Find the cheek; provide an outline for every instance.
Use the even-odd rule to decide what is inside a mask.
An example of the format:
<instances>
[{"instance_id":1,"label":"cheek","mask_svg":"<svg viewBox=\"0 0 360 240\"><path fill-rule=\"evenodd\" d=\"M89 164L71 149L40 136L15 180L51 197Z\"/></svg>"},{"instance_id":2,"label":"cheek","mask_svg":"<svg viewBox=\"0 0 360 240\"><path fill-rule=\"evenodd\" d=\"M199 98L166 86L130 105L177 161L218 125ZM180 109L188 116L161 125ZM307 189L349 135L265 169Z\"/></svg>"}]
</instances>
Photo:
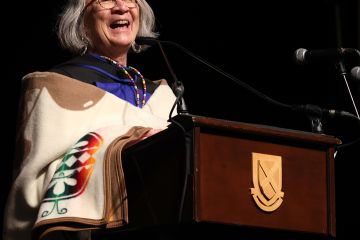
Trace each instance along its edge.
<instances>
[{"instance_id":1,"label":"cheek","mask_svg":"<svg viewBox=\"0 0 360 240\"><path fill-rule=\"evenodd\" d=\"M96 18L93 16L88 18L85 24L85 27L87 34L93 38L95 37L95 38L104 31L104 26L102 23L100 18Z\"/></svg>"},{"instance_id":2,"label":"cheek","mask_svg":"<svg viewBox=\"0 0 360 240\"><path fill-rule=\"evenodd\" d=\"M84 18L84 26L85 30L88 35L92 35L92 34L94 30L95 21L93 17L88 15Z\"/></svg>"},{"instance_id":3,"label":"cheek","mask_svg":"<svg viewBox=\"0 0 360 240\"><path fill-rule=\"evenodd\" d=\"M138 19L135 23L134 21L135 31L136 35L138 31L139 31L140 25L139 20Z\"/></svg>"},{"instance_id":4,"label":"cheek","mask_svg":"<svg viewBox=\"0 0 360 240\"><path fill-rule=\"evenodd\" d=\"M140 24L140 16L138 12L132 14L132 18L134 19L134 23L133 24L135 27L136 32L138 32Z\"/></svg>"}]
</instances>

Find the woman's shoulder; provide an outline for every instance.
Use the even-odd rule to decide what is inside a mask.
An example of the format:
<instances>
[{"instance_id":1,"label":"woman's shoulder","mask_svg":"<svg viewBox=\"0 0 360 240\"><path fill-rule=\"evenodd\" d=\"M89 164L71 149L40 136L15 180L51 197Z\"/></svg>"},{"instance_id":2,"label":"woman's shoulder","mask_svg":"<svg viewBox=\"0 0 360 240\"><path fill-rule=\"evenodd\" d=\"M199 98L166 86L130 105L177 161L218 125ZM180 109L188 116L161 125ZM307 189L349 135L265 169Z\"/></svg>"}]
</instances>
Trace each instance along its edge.
<instances>
[{"instance_id":1,"label":"woman's shoulder","mask_svg":"<svg viewBox=\"0 0 360 240\"><path fill-rule=\"evenodd\" d=\"M58 73L46 71L35 71L33 72L28 73L22 77L22 81L24 82L35 81L40 81L52 80L56 80L64 77L65 76Z\"/></svg>"},{"instance_id":2,"label":"woman's shoulder","mask_svg":"<svg viewBox=\"0 0 360 240\"><path fill-rule=\"evenodd\" d=\"M23 77L22 86L22 92L23 96L35 94L35 97L46 89L47 94L60 106L62 106L67 109L83 109L86 104L90 101L95 103L104 97L105 93L106 92L96 87L61 74L53 72L33 72L28 74Z\"/></svg>"},{"instance_id":3,"label":"woman's shoulder","mask_svg":"<svg viewBox=\"0 0 360 240\"><path fill-rule=\"evenodd\" d=\"M94 85L95 82L109 82L113 81L106 75L102 72L109 72L113 73L114 70L112 66L98 60L89 54L78 56L71 59L62 63L56 65L49 69L49 72L53 72L61 74L78 80L86 83Z\"/></svg>"},{"instance_id":4,"label":"woman's shoulder","mask_svg":"<svg viewBox=\"0 0 360 240\"><path fill-rule=\"evenodd\" d=\"M22 84L28 86L32 86L37 88L41 88L45 86L59 86L57 87L64 86L77 86L82 87L85 85L90 85L85 83L84 83L76 79L60 73L48 71L37 71L26 74L22 78Z\"/></svg>"},{"instance_id":5,"label":"woman's shoulder","mask_svg":"<svg viewBox=\"0 0 360 240\"><path fill-rule=\"evenodd\" d=\"M65 76L77 79L83 82L90 83L92 83L87 80L90 79L86 76L89 72L84 69L83 65L92 64L94 64L94 60L90 58L86 55L80 55L82 56L77 56L72 58L72 59L65 61L59 64L55 65L47 71L50 72L57 73Z\"/></svg>"}]
</instances>

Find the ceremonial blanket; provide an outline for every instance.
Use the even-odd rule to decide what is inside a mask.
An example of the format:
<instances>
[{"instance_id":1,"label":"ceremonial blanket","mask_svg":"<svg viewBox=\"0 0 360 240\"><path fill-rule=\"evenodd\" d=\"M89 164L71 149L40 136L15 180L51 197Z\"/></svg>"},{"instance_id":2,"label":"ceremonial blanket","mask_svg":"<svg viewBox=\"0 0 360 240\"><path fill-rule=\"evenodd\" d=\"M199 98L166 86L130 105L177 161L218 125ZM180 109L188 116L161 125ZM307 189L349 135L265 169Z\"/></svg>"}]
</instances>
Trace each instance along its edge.
<instances>
[{"instance_id":1,"label":"ceremonial blanket","mask_svg":"<svg viewBox=\"0 0 360 240\"><path fill-rule=\"evenodd\" d=\"M159 80L160 84L144 107L139 108L111 94L91 85L56 73L44 72L35 72L24 76L22 84L21 117L19 121L15 167L15 180L8 199L5 218L4 233L5 240L47 239L52 233L61 230L78 231L76 230L119 227L128 223L127 200L125 184L121 162L121 151L127 146L143 139L151 129L163 130L169 125L167 119L175 97L165 80Z\"/></svg>"}]
</instances>

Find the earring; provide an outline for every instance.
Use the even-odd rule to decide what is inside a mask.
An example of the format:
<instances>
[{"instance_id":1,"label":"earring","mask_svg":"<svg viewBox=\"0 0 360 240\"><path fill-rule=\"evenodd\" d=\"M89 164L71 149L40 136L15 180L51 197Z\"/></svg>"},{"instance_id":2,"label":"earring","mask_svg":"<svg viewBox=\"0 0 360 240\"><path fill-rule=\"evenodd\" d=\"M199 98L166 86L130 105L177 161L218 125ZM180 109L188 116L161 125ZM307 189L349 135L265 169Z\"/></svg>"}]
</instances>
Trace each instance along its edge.
<instances>
[{"instance_id":1,"label":"earring","mask_svg":"<svg viewBox=\"0 0 360 240\"><path fill-rule=\"evenodd\" d=\"M131 46L133 51L136 53L140 53L142 50L142 46L138 44L134 41Z\"/></svg>"},{"instance_id":2,"label":"earring","mask_svg":"<svg viewBox=\"0 0 360 240\"><path fill-rule=\"evenodd\" d=\"M81 55L85 55L87 51L88 47L87 45L84 45L81 51Z\"/></svg>"},{"instance_id":3,"label":"earring","mask_svg":"<svg viewBox=\"0 0 360 240\"><path fill-rule=\"evenodd\" d=\"M82 55L86 54L86 53L88 49L89 42L87 38L84 36L82 36L81 39L82 46L80 50L81 51L80 54Z\"/></svg>"}]
</instances>

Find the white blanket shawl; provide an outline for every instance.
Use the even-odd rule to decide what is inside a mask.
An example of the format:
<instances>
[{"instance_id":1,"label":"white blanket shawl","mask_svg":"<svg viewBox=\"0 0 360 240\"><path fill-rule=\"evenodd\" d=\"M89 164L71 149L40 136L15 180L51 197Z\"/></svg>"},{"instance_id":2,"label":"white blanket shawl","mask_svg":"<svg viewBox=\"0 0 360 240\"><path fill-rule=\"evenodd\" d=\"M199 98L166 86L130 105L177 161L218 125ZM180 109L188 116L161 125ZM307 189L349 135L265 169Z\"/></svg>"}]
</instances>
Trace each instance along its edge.
<instances>
[{"instance_id":1,"label":"white blanket shawl","mask_svg":"<svg viewBox=\"0 0 360 240\"><path fill-rule=\"evenodd\" d=\"M164 79L144 107L140 109L120 99L113 95L91 85L55 73L43 72L36 72L23 77L23 88L22 113L18 130L17 149L16 178L10 193L6 209L4 229L4 240L24 240L31 239L31 232L34 239L45 238L47 234L57 230L63 230L90 229L100 227L115 227L124 225L128 222L126 193L121 164L121 151L126 145L139 139L151 128L160 129L165 129L168 124L167 119L175 97Z\"/></svg>"}]
</instances>

